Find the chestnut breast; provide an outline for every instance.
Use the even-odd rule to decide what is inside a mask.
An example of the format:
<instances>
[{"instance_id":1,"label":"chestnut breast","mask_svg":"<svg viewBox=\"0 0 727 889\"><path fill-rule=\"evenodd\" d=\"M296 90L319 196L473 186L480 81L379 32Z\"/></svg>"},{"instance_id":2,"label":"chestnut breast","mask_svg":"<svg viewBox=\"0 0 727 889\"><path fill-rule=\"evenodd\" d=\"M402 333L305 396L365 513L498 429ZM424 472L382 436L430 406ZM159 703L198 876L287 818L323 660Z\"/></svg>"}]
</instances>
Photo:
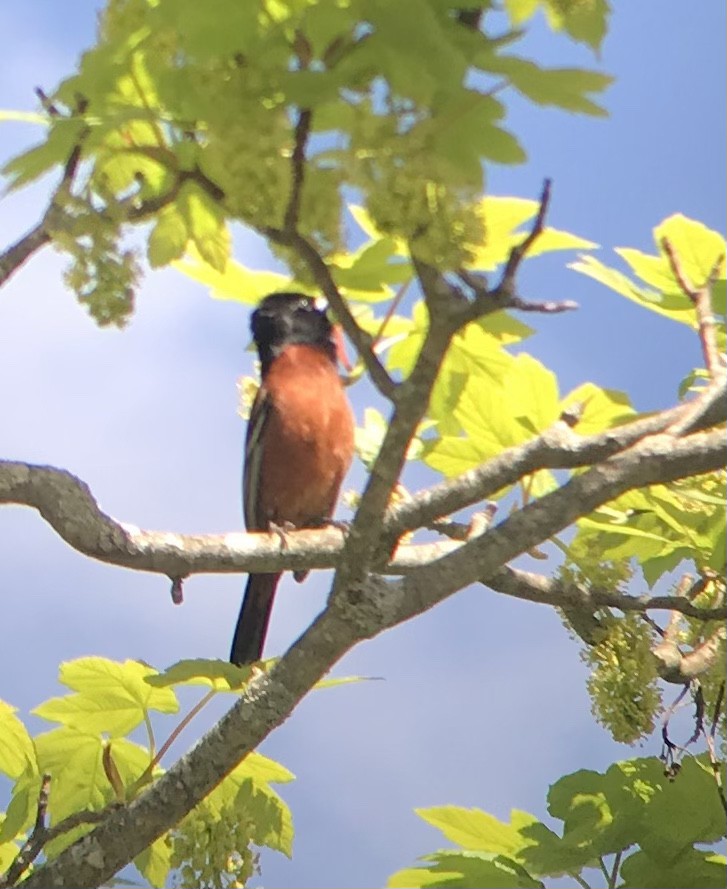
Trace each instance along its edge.
<instances>
[{"instance_id":1,"label":"chestnut breast","mask_svg":"<svg viewBox=\"0 0 727 889\"><path fill-rule=\"evenodd\" d=\"M332 515L343 479L350 466L354 447L354 422L352 412L336 367L326 353L312 345L296 344L288 346L272 365L264 380L264 386L270 402L265 431L265 450L260 464L259 515L269 522L280 524L290 523L298 527L314 524Z\"/></svg>"}]
</instances>

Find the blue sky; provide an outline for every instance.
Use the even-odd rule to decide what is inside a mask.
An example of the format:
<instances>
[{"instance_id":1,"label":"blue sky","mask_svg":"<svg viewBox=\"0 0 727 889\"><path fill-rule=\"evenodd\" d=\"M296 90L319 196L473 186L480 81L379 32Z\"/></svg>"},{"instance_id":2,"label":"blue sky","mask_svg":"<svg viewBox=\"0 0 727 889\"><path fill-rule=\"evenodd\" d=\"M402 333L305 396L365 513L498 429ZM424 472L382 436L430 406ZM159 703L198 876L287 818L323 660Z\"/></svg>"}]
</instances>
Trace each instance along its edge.
<instances>
[{"instance_id":1,"label":"blue sky","mask_svg":"<svg viewBox=\"0 0 727 889\"><path fill-rule=\"evenodd\" d=\"M261 749L298 775L282 792L293 810L297 835L293 862L273 853L263 855L265 887L382 886L390 873L440 845L439 835L416 818L412 808L449 803L479 807L505 818L513 806L543 816L547 784L576 768L602 768L635 752L612 742L590 717L583 667L555 612L472 587L423 616L356 648L338 667L336 673L384 676L385 681L320 692L307 699ZM105 511L138 527L212 533L240 528L240 467L244 426L236 414L236 379L251 369L245 308L213 300L199 286L168 270L146 278L132 325L122 332L97 329L62 285L63 259L47 250L30 261L0 294L0 456L63 467L86 479ZM605 98L609 120L578 117L512 100L509 124L530 153L527 165L488 171L490 193L536 197L545 175L556 183L550 223L600 243L605 261L616 245L651 249L653 225L674 212L684 212L719 230L724 229L724 6L717 3L642 2L618 4L600 65L618 79ZM0 675L0 697L26 711L58 690L55 679L59 661L90 654L143 659L161 668L184 657L226 657L241 595L242 577L196 577L187 583L183 607L172 607L166 580L92 562L69 548L33 511L6 507L0 510L0 581L5 615ZM629 392L641 411L671 404L679 381L699 360L698 343L685 328L644 312L550 257L528 263L521 280L523 295L543 299L575 299L582 305L578 313L539 319L528 349L558 374L563 392L586 380ZM0 108L33 109L35 85L51 90L93 40L97 3L33 1L0 5L0 32L6 37L0 79ZM286 579L278 596L266 651L281 653L321 608L327 587L324 573L299 586ZM15 240L37 221L48 195L48 181L0 202L0 247ZM521 51L549 64L597 65L586 50L537 27ZM2 123L0 161L40 138L37 127ZM238 256L253 266L266 262L259 240L237 235ZM368 392L363 389L352 396L360 419ZM659 752L656 738L637 753Z\"/></svg>"}]
</instances>

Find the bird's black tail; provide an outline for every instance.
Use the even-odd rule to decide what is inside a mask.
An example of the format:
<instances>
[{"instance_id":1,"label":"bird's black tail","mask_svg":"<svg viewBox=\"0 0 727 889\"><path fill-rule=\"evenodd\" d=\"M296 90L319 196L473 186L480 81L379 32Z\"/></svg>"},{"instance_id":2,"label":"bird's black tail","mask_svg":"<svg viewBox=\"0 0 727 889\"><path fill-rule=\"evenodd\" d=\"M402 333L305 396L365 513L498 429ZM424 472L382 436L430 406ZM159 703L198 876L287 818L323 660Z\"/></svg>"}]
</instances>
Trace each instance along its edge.
<instances>
[{"instance_id":1,"label":"bird's black tail","mask_svg":"<svg viewBox=\"0 0 727 889\"><path fill-rule=\"evenodd\" d=\"M230 657L232 663L238 665L248 664L261 659L276 590L280 576L279 572L274 574L251 574L248 579L242 604L235 630Z\"/></svg>"}]
</instances>

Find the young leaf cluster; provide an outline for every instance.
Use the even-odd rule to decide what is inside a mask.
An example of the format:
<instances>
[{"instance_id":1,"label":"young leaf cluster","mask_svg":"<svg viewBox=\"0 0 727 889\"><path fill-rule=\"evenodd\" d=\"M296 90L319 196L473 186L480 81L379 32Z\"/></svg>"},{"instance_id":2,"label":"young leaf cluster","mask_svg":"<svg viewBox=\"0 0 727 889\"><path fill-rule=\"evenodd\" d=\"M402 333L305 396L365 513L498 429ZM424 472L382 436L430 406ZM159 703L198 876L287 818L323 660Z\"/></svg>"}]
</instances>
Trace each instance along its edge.
<instances>
[{"instance_id":1,"label":"young leaf cluster","mask_svg":"<svg viewBox=\"0 0 727 889\"><path fill-rule=\"evenodd\" d=\"M487 224L478 209L486 162L520 163L527 155L504 125L507 95L515 90L534 103L586 114L604 114L596 99L611 81L605 74L585 69L545 68L510 51L532 11L515 2L506 5L504 17L485 4L476 15L443 0L352 0L346 3L287 0L219 0L211 16L194 0L109 0L101 16L97 44L81 58L78 71L44 99L48 135L42 143L11 160L3 170L11 188L21 187L57 167L64 170L64 186L56 197L57 224L47 227L51 239L73 259L67 280L101 323L122 323L131 311L137 267L121 242L125 224L151 221L146 254L151 267L165 266L193 249L212 268L223 273L230 255L229 222L239 221L266 234L296 229L325 257L343 251L343 198L355 187L380 233L405 240L429 263L451 270L471 263L484 241ZM550 26L597 49L604 34L606 4L546 4ZM301 277L306 275L298 256L276 237L272 243Z\"/></svg>"},{"instance_id":2,"label":"young leaf cluster","mask_svg":"<svg viewBox=\"0 0 727 889\"><path fill-rule=\"evenodd\" d=\"M396 872L389 878L388 887L399 887L502 887L506 889L527 889L544 886L543 879L557 878L560 886L576 882L585 887L604 885L624 889L665 888L700 889L723 887L727 873L726 858L713 850L696 847L716 843L724 836L724 817L709 764L701 758L687 760L675 780L665 776L663 764L654 757L616 762L604 773L582 770L560 778L548 791L548 814L561 824L554 830L528 813L513 809L509 823L479 809L467 809L451 805L415 810L424 821L437 828L454 847L423 856L421 865Z\"/></svg>"},{"instance_id":3,"label":"young leaf cluster","mask_svg":"<svg viewBox=\"0 0 727 889\"><path fill-rule=\"evenodd\" d=\"M55 726L32 737L12 706L0 701L0 772L13 783L8 809L0 818L0 880L29 839L37 838L37 813L42 779L50 774L50 790L43 831L49 831L41 850L48 861L92 827L78 820L81 813L98 813L115 804L129 802L164 770L160 762L171 743L195 715L217 694L241 692L250 677L250 670L215 661L184 661L162 673L138 661L115 662L99 657L88 657L61 664L59 680L70 692L42 703L32 713ZM271 785L289 782L295 777L281 765L258 753L251 753L176 828L138 855L134 863L149 884L161 888L173 870L180 887L207 886L221 889L244 885L257 867L257 848L265 846L291 856L293 831L291 811ZM175 689L187 685L207 689L203 697L184 715L163 744L157 745L154 723L158 714L176 715L181 707ZM146 742L135 740L140 732Z\"/></svg>"}]
</instances>

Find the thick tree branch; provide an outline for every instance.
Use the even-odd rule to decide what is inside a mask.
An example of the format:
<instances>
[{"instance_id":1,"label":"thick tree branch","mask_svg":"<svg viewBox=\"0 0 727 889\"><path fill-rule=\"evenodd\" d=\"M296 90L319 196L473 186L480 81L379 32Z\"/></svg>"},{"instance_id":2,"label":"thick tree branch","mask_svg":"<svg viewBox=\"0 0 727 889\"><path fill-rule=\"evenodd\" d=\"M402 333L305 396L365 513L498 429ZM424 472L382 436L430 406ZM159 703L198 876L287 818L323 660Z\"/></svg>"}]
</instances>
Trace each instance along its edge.
<instances>
[{"instance_id":1,"label":"thick tree branch","mask_svg":"<svg viewBox=\"0 0 727 889\"><path fill-rule=\"evenodd\" d=\"M522 445L510 448L476 468L433 486L390 508L385 518L385 530L395 536L426 525L431 521L488 498L499 490L540 469L571 469L589 466L621 452L648 436L668 432L676 437L687 431L703 430L727 421L727 381L723 380L694 401L587 437L580 436L571 429L568 420L560 420L538 437Z\"/></svg>"},{"instance_id":2,"label":"thick tree branch","mask_svg":"<svg viewBox=\"0 0 727 889\"><path fill-rule=\"evenodd\" d=\"M399 616L403 620L431 607L450 593L440 594L442 590L462 587L494 576L501 566L572 524L579 516L589 513L610 500L632 489L657 482L666 482L722 468L727 460L727 441L721 431L712 431L677 440L667 435L654 436L574 477L565 485L514 513L498 525L427 566L404 577L405 601L411 610L409 614ZM542 537L539 530L547 526L551 531Z\"/></svg>"},{"instance_id":3,"label":"thick tree branch","mask_svg":"<svg viewBox=\"0 0 727 889\"><path fill-rule=\"evenodd\" d=\"M185 535L167 532L148 531L117 521L102 511L85 483L64 470L9 461L0 461L0 503L22 504L36 508L66 542L81 553L105 562L135 569L156 572L176 579L194 573L226 573L248 571L262 572L286 568L331 567L342 547L342 533L335 528L287 533L284 549L277 534L246 534L241 532L211 535Z\"/></svg>"},{"instance_id":4,"label":"thick tree branch","mask_svg":"<svg viewBox=\"0 0 727 889\"><path fill-rule=\"evenodd\" d=\"M0 461L0 502L20 504L34 507L70 546L84 554L111 564L181 578L197 573L239 573L245 571L266 571L335 568L341 559L344 545L342 533L334 527L322 530L288 532L284 549L277 534L248 534L237 532L228 534L188 535L143 530L116 520L101 511L86 484L67 472L49 467ZM480 580L498 592L521 599L559 607L571 607L593 612L596 608L608 606L626 611L675 610L689 616L709 620L727 617L727 609L702 609L692 605L690 597L632 597L606 591L567 588L554 579L510 568L504 568L492 577ZM383 571L390 575L405 575L424 567L459 549L462 543L447 541L399 546ZM456 535L460 541L468 540L466 534Z\"/></svg>"},{"instance_id":5,"label":"thick tree branch","mask_svg":"<svg viewBox=\"0 0 727 889\"><path fill-rule=\"evenodd\" d=\"M429 314L429 325L415 365L409 376L397 389L393 413L364 491L346 543L343 560L335 581L334 591L364 577L368 569L381 570L387 563L396 544L397 534L380 535L380 527L393 491L399 479L410 443L427 409L432 390L451 340L455 333L472 320L513 305L514 277L527 250L541 233L550 193L550 183L546 182L541 200L541 206L531 231L520 245L513 248L498 286L492 293L478 293L474 301L469 301L459 288L449 282L439 271L418 258L414 243L410 249L411 259L420 283Z\"/></svg>"},{"instance_id":6,"label":"thick tree branch","mask_svg":"<svg viewBox=\"0 0 727 889\"><path fill-rule=\"evenodd\" d=\"M0 889L17 885L22 876L40 855L45 847L60 836L82 826L88 826L100 823L108 816L109 811L119 805L113 802L106 810L96 811L88 810L76 812L51 827L46 826L45 820L51 784L51 774L45 774L42 779L37 808L36 821L32 833L4 875L0 877Z\"/></svg>"},{"instance_id":7,"label":"thick tree branch","mask_svg":"<svg viewBox=\"0 0 727 889\"><path fill-rule=\"evenodd\" d=\"M727 618L727 606L707 609L696 606L685 596L635 596L602 589L592 589L566 584L556 578L526 571L508 566L504 566L492 576L481 582L496 592L523 600L565 609L574 609L586 615L592 615L599 608L613 608L626 612L646 613L653 610L676 611L686 616L704 620L723 620Z\"/></svg>"},{"instance_id":8,"label":"thick tree branch","mask_svg":"<svg viewBox=\"0 0 727 889\"><path fill-rule=\"evenodd\" d=\"M654 436L576 477L556 491L518 511L497 526L428 565L392 582L373 575L339 588L324 611L268 674L257 677L225 717L156 783L128 805L110 813L103 823L34 873L23 883L29 889L50 889L57 886L97 887L175 824L278 725L283 722L312 687L354 644L427 610L471 582L494 577L503 565L562 530L583 512L590 511L631 488L706 472L723 465L727 452L727 444L721 432L709 432L677 440L667 435Z\"/></svg>"},{"instance_id":9,"label":"thick tree branch","mask_svg":"<svg viewBox=\"0 0 727 889\"><path fill-rule=\"evenodd\" d=\"M63 198L70 190L80 162L83 144L89 132L88 127L84 125L64 165L61 180L52 195L47 208L39 224L18 241L0 254L0 288L35 253L51 241L51 231L58 226L60 210ZM85 112L88 103L82 96L78 101L75 113L81 115ZM48 98L39 88L37 92L45 107ZM58 116L57 110L51 104L48 110L51 117Z\"/></svg>"},{"instance_id":10,"label":"thick tree branch","mask_svg":"<svg viewBox=\"0 0 727 889\"><path fill-rule=\"evenodd\" d=\"M168 532L146 531L114 519L100 509L87 485L66 471L11 461L0 461L0 503L22 504L36 508L67 543L84 554L109 563L179 578L196 573L216 573L333 567L345 558L342 534L336 528L289 533L284 551L277 535L235 533L219 535L182 535ZM406 531L428 526L435 519L481 501L502 488L541 468L560 469L586 467L622 452L650 436L682 426L678 421L691 409L691 403L589 437L579 437L561 420L536 439L508 450L475 469L416 494L408 500L388 510L384 521L373 530L386 540L397 539ZM441 543L398 549L393 560L387 560L379 569L388 572L405 571L441 554ZM726 382L703 396L709 402L693 424L703 428L723 422L727 416L727 403L725 397ZM673 436L675 441L691 441Z\"/></svg>"},{"instance_id":11,"label":"thick tree branch","mask_svg":"<svg viewBox=\"0 0 727 889\"><path fill-rule=\"evenodd\" d=\"M694 398L682 406L682 414L665 430L674 435L681 435L725 421L712 419L716 416L720 416L720 410L724 414L726 410L725 400L727 399L727 375L723 373L718 376Z\"/></svg>"},{"instance_id":12,"label":"thick tree branch","mask_svg":"<svg viewBox=\"0 0 727 889\"><path fill-rule=\"evenodd\" d=\"M48 214L47 212L42 221L29 232L14 244L7 248L0 256L0 287L33 255L44 246L50 242L51 238L46 226Z\"/></svg>"}]
</instances>

